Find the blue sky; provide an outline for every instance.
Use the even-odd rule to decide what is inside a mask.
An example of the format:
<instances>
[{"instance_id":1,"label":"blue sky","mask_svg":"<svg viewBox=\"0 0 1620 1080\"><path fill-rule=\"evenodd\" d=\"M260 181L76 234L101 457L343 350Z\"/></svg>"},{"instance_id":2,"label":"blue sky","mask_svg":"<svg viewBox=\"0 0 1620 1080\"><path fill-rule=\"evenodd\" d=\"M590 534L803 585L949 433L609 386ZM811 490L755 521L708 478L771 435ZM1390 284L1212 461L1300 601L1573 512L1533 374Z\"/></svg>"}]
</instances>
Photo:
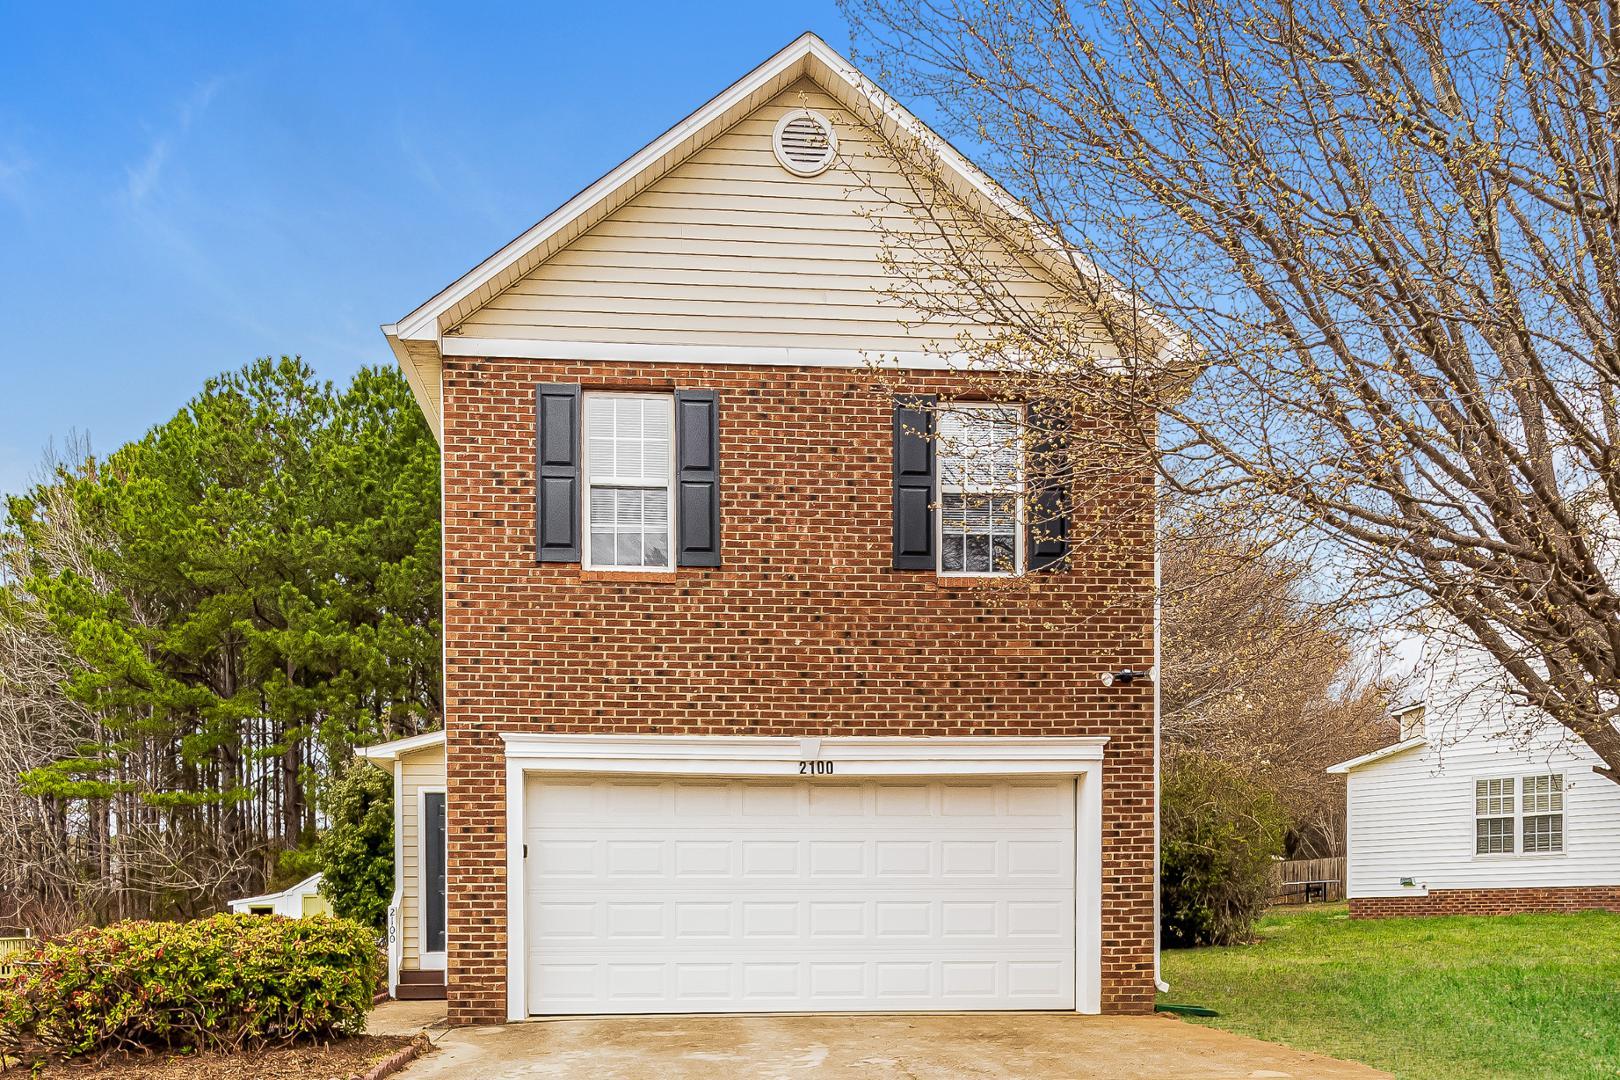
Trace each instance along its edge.
<instances>
[{"instance_id":1,"label":"blue sky","mask_svg":"<svg viewBox=\"0 0 1620 1080\"><path fill-rule=\"evenodd\" d=\"M212 375L261 355L302 354L322 376L342 381L360 365L392 362L377 325L401 316L804 30L813 29L842 51L848 32L833 3L670 4L659 3L148 5L64 6L0 0L0 314L7 331L0 362L0 492L17 491L33 476L46 444L77 430L104 453L169 417Z\"/></svg>"}]
</instances>

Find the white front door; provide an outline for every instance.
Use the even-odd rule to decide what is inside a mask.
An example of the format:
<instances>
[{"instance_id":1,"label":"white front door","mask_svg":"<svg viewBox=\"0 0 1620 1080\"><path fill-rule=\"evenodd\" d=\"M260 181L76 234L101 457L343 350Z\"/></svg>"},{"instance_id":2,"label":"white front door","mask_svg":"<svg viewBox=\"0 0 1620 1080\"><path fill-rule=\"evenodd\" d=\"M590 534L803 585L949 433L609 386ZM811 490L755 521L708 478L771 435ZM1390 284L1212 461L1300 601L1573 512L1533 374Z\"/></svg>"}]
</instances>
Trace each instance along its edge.
<instances>
[{"instance_id":1,"label":"white front door","mask_svg":"<svg viewBox=\"0 0 1620 1080\"><path fill-rule=\"evenodd\" d=\"M1076 804L1074 778L816 781L530 776L524 798L526 994L530 1014L782 1011L1069 1009L1075 1008Z\"/></svg>"}]
</instances>

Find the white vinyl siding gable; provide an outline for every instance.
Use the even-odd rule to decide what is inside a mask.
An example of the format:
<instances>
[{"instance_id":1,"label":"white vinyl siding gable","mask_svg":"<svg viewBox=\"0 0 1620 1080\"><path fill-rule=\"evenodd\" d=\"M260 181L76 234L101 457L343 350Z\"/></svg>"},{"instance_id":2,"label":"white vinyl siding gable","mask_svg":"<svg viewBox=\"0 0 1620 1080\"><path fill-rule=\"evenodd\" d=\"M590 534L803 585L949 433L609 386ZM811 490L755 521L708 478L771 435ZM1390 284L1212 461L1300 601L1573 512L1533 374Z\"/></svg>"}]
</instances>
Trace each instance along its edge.
<instances>
[{"instance_id":1,"label":"white vinyl siding gable","mask_svg":"<svg viewBox=\"0 0 1620 1080\"><path fill-rule=\"evenodd\" d=\"M918 225L906 209L920 199L867 129L812 81L784 90L464 319L459 332L467 338L736 348L868 351L874 356L955 350L961 334L982 338L991 333L974 318L924 313L894 296L899 279L883 264L884 246ZM838 154L833 166L815 177L794 176L777 161L772 143L776 125L784 116L809 108L827 117L837 128ZM1036 271L1013 264L1009 256L1003 286L1035 310L1058 294ZM965 295L949 303L958 310L972 305Z\"/></svg>"}]
</instances>

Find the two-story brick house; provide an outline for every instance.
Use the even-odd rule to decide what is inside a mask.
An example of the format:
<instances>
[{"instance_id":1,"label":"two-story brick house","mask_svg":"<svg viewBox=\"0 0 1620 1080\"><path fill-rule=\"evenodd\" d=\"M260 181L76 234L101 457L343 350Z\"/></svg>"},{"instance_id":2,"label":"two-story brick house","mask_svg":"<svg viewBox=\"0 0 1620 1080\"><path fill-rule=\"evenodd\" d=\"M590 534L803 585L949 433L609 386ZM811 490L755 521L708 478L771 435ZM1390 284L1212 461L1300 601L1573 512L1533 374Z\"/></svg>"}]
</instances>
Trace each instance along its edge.
<instances>
[{"instance_id":1,"label":"two-story brick house","mask_svg":"<svg viewBox=\"0 0 1620 1080\"><path fill-rule=\"evenodd\" d=\"M875 151L872 124L916 122L819 39L805 35L385 332L443 448L445 732L365 751L395 774L399 847L391 979L401 994L423 993L445 973L452 1023L479 1023L563 1013L969 1009L1148 1010L1155 981L1156 715L1151 684L1105 685L1101 674L1155 662L1151 477L1123 476L1119 550L1106 559L1028 527L1036 492L1003 503L977 495L941 430L1016 448L1017 403L950 404L966 383L938 346L963 328L918 324L883 290L882 240L862 204L898 165ZM969 185L986 181L941 143L939 155ZM1042 575L1038 589L1003 588L1022 574ZM1017 487L1017 453L995 460ZM888 373L880 386L867 365L881 354Z\"/></svg>"}]
</instances>

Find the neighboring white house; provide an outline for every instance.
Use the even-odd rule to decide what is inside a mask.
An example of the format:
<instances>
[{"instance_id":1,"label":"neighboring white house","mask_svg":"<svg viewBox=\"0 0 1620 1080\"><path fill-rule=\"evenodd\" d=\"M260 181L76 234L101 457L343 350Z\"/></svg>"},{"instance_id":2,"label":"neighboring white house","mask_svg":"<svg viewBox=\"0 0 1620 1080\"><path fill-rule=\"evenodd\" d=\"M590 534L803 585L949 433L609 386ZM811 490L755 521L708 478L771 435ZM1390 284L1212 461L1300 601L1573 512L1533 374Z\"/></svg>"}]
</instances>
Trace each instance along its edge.
<instances>
[{"instance_id":1,"label":"neighboring white house","mask_svg":"<svg viewBox=\"0 0 1620 1080\"><path fill-rule=\"evenodd\" d=\"M1603 907L1620 911L1620 786L1591 770L1600 760L1584 743L1535 711L1511 700L1502 670L1479 647L1436 636L1423 651L1428 683L1420 699L1394 711L1401 723L1400 742L1328 769L1347 778L1347 891L1352 915L1363 916L1567 911Z\"/></svg>"},{"instance_id":2,"label":"neighboring white house","mask_svg":"<svg viewBox=\"0 0 1620 1080\"><path fill-rule=\"evenodd\" d=\"M245 914L279 915L296 918L306 916L331 914L330 903L317 892L322 876L319 872L281 891L229 901L232 913Z\"/></svg>"}]
</instances>

